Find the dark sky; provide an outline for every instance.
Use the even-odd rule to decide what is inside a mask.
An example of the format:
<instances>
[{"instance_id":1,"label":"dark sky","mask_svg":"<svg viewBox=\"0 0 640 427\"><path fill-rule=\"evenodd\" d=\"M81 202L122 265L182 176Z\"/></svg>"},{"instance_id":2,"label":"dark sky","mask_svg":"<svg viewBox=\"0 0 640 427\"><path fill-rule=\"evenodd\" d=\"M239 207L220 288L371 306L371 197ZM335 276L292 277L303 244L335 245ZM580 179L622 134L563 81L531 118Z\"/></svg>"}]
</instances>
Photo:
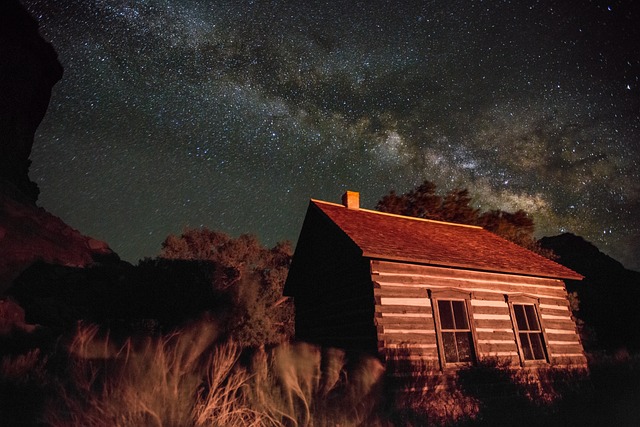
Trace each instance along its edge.
<instances>
[{"instance_id":1,"label":"dark sky","mask_svg":"<svg viewBox=\"0 0 640 427\"><path fill-rule=\"evenodd\" d=\"M539 236L569 231L581 235L632 269L640 269L640 48L640 17L633 1L416 1L318 2L314 1L22 0L40 22L42 35L55 46L65 70L63 80L55 86L49 111L36 135L31 176L41 188L40 204L82 232L107 241L123 258L132 261L157 254L165 237L189 227L205 226L232 234L255 233L267 246L285 238L295 243L309 197L337 202L345 189L360 191L363 207L370 207L391 188L403 193L428 178L444 190L466 186L481 208L524 209L535 217Z\"/></svg>"}]
</instances>

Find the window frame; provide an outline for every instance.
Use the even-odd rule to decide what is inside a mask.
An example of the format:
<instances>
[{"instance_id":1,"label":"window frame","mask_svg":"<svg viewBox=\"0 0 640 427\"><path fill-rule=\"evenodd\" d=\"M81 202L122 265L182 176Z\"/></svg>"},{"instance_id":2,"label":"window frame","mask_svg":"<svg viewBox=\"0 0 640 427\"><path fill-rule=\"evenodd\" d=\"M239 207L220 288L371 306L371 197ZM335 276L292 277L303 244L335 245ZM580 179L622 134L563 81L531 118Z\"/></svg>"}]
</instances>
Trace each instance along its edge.
<instances>
[{"instance_id":1,"label":"window frame","mask_svg":"<svg viewBox=\"0 0 640 427\"><path fill-rule=\"evenodd\" d=\"M436 333L436 341L440 366L441 370L476 365L478 360L478 348L476 335L470 301L473 297L473 293L467 291L456 289L443 289L433 290L429 289L428 294L432 309L432 316ZM447 362L445 352L438 301L463 301L471 339L470 343L472 354L472 360L463 362Z\"/></svg>"},{"instance_id":2,"label":"window frame","mask_svg":"<svg viewBox=\"0 0 640 427\"><path fill-rule=\"evenodd\" d=\"M505 295L505 300L508 304L509 308L513 331L521 366L550 365L550 352L547 338L541 315L539 298L531 295L521 294ZM518 327L517 321L515 313L514 305L528 306L533 306L539 327L539 332L532 333L539 333L542 340L542 349L544 353L544 359L526 359L523 346L520 337L520 333L531 333L531 331L521 331Z\"/></svg>"}]
</instances>

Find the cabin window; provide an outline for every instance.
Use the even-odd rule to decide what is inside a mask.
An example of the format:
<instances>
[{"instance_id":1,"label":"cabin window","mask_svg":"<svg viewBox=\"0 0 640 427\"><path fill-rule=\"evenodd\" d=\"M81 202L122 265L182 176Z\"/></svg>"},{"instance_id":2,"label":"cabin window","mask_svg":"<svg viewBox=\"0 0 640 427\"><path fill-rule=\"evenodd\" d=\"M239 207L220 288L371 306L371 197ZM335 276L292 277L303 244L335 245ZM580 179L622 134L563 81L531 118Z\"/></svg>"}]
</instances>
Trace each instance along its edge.
<instances>
[{"instance_id":1,"label":"cabin window","mask_svg":"<svg viewBox=\"0 0 640 427\"><path fill-rule=\"evenodd\" d=\"M472 334L467 313L465 300L437 300L442 341L445 363L450 363L473 362L475 359Z\"/></svg>"},{"instance_id":2,"label":"cabin window","mask_svg":"<svg viewBox=\"0 0 640 427\"><path fill-rule=\"evenodd\" d=\"M456 290L439 290L430 293L438 341L438 347L442 368L446 365L465 364L475 363L476 357L473 330L469 312L469 304L470 294Z\"/></svg>"},{"instance_id":3,"label":"cabin window","mask_svg":"<svg viewBox=\"0 0 640 427\"><path fill-rule=\"evenodd\" d=\"M512 322L518 348L520 359L522 365L533 363L547 363L549 353L546 344L544 331L540 322L539 309L539 301L537 297L521 294L504 296L510 307Z\"/></svg>"},{"instance_id":4,"label":"cabin window","mask_svg":"<svg viewBox=\"0 0 640 427\"><path fill-rule=\"evenodd\" d=\"M515 325L521 351L522 358L526 361L547 361L544 343L544 339L535 304L517 304L513 303L513 314L515 318Z\"/></svg>"}]
</instances>

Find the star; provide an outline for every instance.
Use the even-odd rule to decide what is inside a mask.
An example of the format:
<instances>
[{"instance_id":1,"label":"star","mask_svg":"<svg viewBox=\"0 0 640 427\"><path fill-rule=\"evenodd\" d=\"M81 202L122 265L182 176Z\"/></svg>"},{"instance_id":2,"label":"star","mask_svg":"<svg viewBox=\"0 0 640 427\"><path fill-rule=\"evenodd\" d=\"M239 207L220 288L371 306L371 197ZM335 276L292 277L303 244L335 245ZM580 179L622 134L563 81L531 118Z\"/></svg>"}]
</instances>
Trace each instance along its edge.
<instances>
[{"instance_id":1,"label":"star","mask_svg":"<svg viewBox=\"0 0 640 427\"><path fill-rule=\"evenodd\" d=\"M328 6L319 2L224 2L148 0L134 3L111 0L97 2L24 0L24 4L39 21L41 33L55 48L65 69L63 80L55 86L48 114L39 129L33 149L31 175L41 188L40 204L79 230L108 242L123 258L132 261L157 254L166 235L202 225L232 234L255 233L268 246L284 238L295 242L309 197L337 201L345 189L360 191L363 205L371 207L392 188L402 193L428 178L441 188L466 187L484 209L526 210L534 216L539 236L569 231L587 238L629 267L640 268L639 179L640 112L634 83L640 79L639 22L630 0L603 7L588 2L573 8L546 1L531 4L499 1L442 3L377 1L361 9L349 3Z\"/></svg>"}]
</instances>

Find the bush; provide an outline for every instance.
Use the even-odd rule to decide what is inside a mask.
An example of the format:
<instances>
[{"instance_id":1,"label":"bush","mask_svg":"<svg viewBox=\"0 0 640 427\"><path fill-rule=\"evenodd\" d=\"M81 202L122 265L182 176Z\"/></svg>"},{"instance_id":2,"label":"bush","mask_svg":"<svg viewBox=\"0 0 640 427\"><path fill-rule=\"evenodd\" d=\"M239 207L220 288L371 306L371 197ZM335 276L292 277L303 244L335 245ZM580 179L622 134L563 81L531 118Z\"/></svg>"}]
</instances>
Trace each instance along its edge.
<instances>
[{"instance_id":1,"label":"bush","mask_svg":"<svg viewBox=\"0 0 640 427\"><path fill-rule=\"evenodd\" d=\"M321 352L319 348L306 344L284 344L269 350L260 349L253 352L246 363L241 363L242 349L231 342L215 344L217 332L214 326L204 321L163 337L147 338L139 342L128 340L118 346L107 336L101 337L96 326L81 326L68 347L69 354L68 365L58 380L56 392L48 402L44 417L46 424L53 426L218 426L360 425L372 419L377 386L383 370L382 365L374 359L364 359L350 367L342 352L331 350Z\"/></svg>"},{"instance_id":2,"label":"bush","mask_svg":"<svg viewBox=\"0 0 640 427\"><path fill-rule=\"evenodd\" d=\"M227 296L230 301L230 308L225 320L225 329L230 337L244 346L258 347L262 345L271 345L286 341L293 337L294 312L292 302L287 298L282 297L284 286L292 256L291 243L281 241L272 248L263 247L255 236L247 234L234 238L222 232L202 228L198 229L186 229L181 236L169 235L162 244L160 260L177 260L197 262L208 262L215 266L215 272L211 281L212 288L219 294Z\"/></svg>"},{"instance_id":3,"label":"bush","mask_svg":"<svg viewBox=\"0 0 640 427\"><path fill-rule=\"evenodd\" d=\"M4 355L0 361L0 397L0 420L3 425L24 425L35 424L35 419L28 420L24 419L32 414L40 414L45 397L50 391L47 386L49 379L45 369L47 358L43 357L39 349L33 349L24 354Z\"/></svg>"},{"instance_id":4,"label":"bush","mask_svg":"<svg viewBox=\"0 0 640 427\"><path fill-rule=\"evenodd\" d=\"M323 349L305 343L283 344L271 348L243 349L232 341L218 342L218 326L206 319L166 334L153 337L118 339L94 325L79 325L75 333L45 350L38 348L3 355L0 366L0 419L3 425L92 426L307 426L405 426L448 425L452 426L501 425L541 426L570 425L640 425L640 357L623 352L612 355L600 354L590 358L590 373L553 368L524 370L503 365L497 360L486 360L475 366L444 373L436 366L393 358L385 369L376 358L355 357L337 349ZM392 374L412 370L414 375L404 376Z\"/></svg>"}]
</instances>

